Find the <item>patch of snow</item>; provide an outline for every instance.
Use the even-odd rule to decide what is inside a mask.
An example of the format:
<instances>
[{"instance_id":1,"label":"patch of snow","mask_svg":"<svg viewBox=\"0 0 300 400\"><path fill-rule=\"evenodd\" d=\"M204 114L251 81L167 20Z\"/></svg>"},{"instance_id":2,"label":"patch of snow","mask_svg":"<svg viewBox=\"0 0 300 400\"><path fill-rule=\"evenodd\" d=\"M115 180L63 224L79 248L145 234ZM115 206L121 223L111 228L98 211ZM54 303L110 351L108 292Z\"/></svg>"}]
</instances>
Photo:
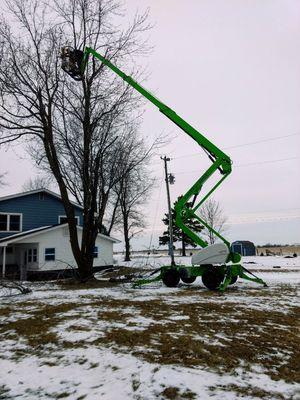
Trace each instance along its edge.
<instances>
[{"instance_id":1,"label":"patch of snow","mask_svg":"<svg viewBox=\"0 0 300 400\"><path fill-rule=\"evenodd\" d=\"M17 363L10 360L1 361L1 374L0 383L9 389L9 396L13 399L18 398L34 400L44 398L55 399L64 394L63 398L73 400L84 396L88 400L127 400L135 399L152 400L156 398L163 398L161 394L165 387L178 387L183 394L187 390L194 392L198 399L205 399L211 396L216 399L229 400L237 398L235 393L228 390L221 390L221 387L234 383L239 386L244 387L250 384L257 387L281 394L286 399L291 399L295 390L295 386L281 381L273 381L264 374L251 372L246 374L236 370L234 375L220 375L201 369L194 369L171 366L162 366L145 362L130 355L118 354L109 350L102 350L92 347L84 349L79 349L75 351L66 351L57 359L53 353L49 358L41 359L31 355Z\"/></svg>"}]
</instances>

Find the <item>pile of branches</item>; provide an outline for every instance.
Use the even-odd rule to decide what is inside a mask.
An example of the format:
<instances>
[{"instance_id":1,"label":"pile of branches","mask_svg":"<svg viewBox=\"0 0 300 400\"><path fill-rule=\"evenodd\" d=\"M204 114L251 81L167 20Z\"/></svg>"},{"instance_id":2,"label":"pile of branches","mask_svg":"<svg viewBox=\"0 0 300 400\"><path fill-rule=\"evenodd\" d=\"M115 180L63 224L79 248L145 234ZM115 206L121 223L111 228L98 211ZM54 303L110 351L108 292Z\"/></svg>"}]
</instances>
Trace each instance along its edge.
<instances>
[{"instance_id":1,"label":"pile of branches","mask_svg":"<svg viewBox=\"0 0 300 400\"><path fill-rule=\"evenodd\" d=\"M22 285L21 283L5 279L1 279L0 282L0 290L3 289L7 289L4 291L8 291L8 292L11 296L15 290L16 290L22 294L27 294L32 292L33 291L29 288Z\"/></svg>"}]
</instances>

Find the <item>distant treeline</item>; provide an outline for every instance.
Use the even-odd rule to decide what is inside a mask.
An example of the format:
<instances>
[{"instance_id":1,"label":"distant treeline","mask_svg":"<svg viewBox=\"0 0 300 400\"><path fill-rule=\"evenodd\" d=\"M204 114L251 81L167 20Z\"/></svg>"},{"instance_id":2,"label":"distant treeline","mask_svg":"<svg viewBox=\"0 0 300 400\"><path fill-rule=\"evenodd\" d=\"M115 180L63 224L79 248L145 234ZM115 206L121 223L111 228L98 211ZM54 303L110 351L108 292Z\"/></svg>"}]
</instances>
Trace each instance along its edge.
<instances>
[{"instance_id":1,"label":"distant treeline","mask_svg":"<svg viewBox=\"0 0 300 400\"><path fill-rule=\"evenodd\" d=\"M292 245L288 244L274 244L266 243L268 244L260 245L255 246L258 248L273 247L287 247Z\"/></svg>"}]
</instances>

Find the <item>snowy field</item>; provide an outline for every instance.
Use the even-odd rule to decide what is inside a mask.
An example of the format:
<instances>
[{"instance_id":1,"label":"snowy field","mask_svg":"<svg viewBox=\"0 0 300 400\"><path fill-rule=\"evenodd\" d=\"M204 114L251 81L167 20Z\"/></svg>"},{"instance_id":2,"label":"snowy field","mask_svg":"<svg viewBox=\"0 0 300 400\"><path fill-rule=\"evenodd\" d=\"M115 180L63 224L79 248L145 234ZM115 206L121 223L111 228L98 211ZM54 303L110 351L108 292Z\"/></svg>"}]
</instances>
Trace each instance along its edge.
<instances>
[{"instance_id":1,"label":"snowy field","mask_svg":"<svg viewBox=\"0 0 300 400\"><path fill-rule=\"evenodd\" d=\"M96 400L209 399L282 399L293 400L300 399L299 383L300 379L299 306L300 258L288 259L281 257L244 257L245 266L255 272L268 283L269 287L265 288L249 282L239 281L224 293L210 292L203 287L200 277L190 286L182 284L179 288L166 288L160 283L134 290L129 283L112 283L107 280L115 274L111 271L97 275L100 281L94 287L88 288L50 283L29 283L33 292L27 295L10 295L5 289L1 294L0 317L1 350L0 359L0 399L45 399ZM120 275L137 270L155 268L168 260L152 257L135 259L130 263L121 263L127 266ZM177 263L188 264L189 259L178 258Z\"/></svg>"}]
</instances>

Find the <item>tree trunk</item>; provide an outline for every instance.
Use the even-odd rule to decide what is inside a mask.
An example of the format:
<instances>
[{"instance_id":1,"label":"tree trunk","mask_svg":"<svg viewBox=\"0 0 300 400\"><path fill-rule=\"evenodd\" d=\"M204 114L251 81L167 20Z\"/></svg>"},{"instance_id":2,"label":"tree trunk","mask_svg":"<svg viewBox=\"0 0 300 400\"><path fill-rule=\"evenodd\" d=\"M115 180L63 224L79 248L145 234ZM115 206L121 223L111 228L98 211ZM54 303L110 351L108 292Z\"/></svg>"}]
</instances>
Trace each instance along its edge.
<instances>
[{"instance_id":1,"label":"tree trunk","mask_svg":"<svg viewBox=\"0 0 300 400\"><path fill-rule=\"evenodd\" d=\"M85 282L93 278L93 255L88 255L86 254L81 257L81 259L77 262L79 277L80 281Z\"/></svg>"},{"instance_id":2,"label":"tree trunk","mask_svg":"<svg viewBox=\"0 0 300 400\"><path fill-rule=\"evenodd\" d=\"M124 261L131 261L130 254L130 243L129 239L125 239L125 257Z\"/></svg>"},{"instance_id":3,"label":"tree trunk","mask_svg":"<svg viewBox=\"0 0 300 400\"><path fill-rule=\"evenodd\" d=\"M126 218L124 218L124 231L125 249L125 257L124 261L131 261L130 256L130 240L129 235L128 222Z\"/></svg>"}]
</instances>

